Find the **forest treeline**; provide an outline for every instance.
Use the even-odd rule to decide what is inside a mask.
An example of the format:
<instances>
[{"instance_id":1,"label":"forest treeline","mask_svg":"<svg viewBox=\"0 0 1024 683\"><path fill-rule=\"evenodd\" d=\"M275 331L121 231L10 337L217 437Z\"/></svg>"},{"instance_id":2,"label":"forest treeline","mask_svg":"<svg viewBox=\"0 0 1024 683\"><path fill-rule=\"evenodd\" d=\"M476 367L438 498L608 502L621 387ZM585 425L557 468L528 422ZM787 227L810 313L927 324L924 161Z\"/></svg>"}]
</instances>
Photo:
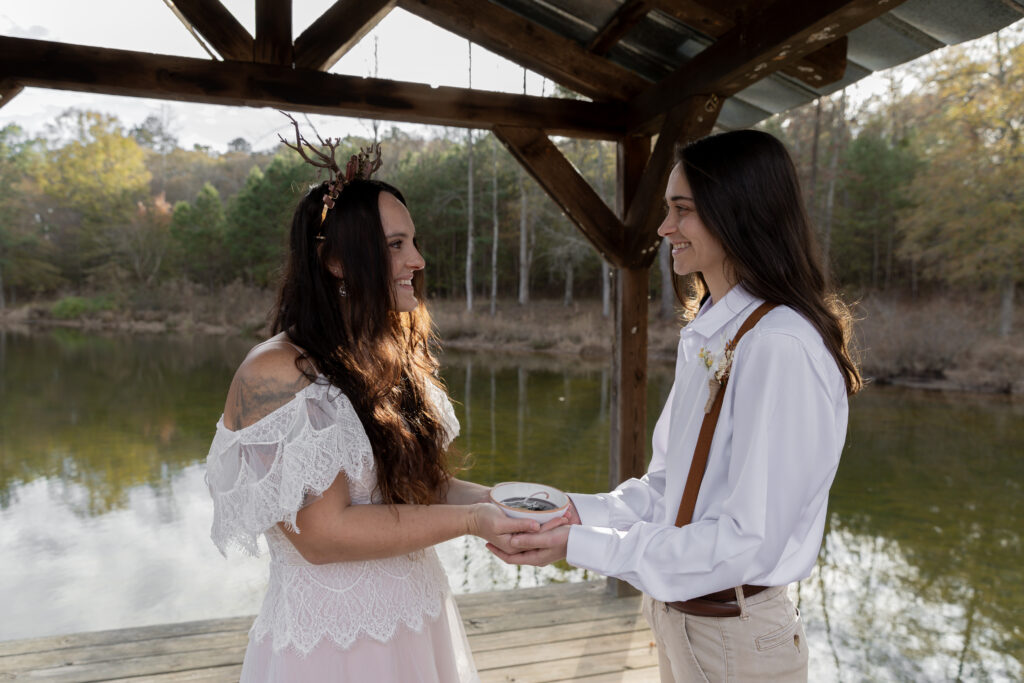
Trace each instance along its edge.
<instances>
[{"instance_id":1,"label":"forest treeline","mask_svg":"<svg viewBox=\"0 0 1024 683\"><path fill-rule=\"evenodd\" d=\"M793 153L834 282L854 297L879 292L911 296L940 292L967 292L997 307L1000 333L1010 334L1015 290L1024 277L1024 50L1019 31L945 51L890 73L890 91L854 105L843 91L768 120L760 126L782 137ZM151 292L176 279L213 294L234 282L269 288L275 283L293 206L315 177L315 171L284 145L257 152L246 139L236 138L223 153L200 147L185 150L174 136L174 122L155 115L132 127L106 112L67 110L33 138L12 124L0 129L0 308L40 299L80 309L159 307ZM495 298L527 303L530 298L608 297L607 265L489 132L442 129L434 136L415 136L393 127L379 133L385 160L380 176L400 188L408 200L428 264L428 288L432 297L464 299L483 309ZM615 148L611 143L559 138L556 143L610 205L615 195ZM651 294L666 294L667 255L652 272ZM372 141L364 136L342 140L344 157Z\"/></svg>"}]
</instances>

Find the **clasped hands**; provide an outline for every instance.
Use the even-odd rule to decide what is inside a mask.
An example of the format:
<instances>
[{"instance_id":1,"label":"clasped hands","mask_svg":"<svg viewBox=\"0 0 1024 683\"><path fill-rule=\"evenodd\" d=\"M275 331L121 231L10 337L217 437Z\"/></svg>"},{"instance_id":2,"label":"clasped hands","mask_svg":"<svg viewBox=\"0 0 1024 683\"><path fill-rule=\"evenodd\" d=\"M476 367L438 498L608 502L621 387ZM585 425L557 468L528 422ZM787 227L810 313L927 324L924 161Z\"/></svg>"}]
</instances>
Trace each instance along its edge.
<instances>
[{"instance_id":1,"label":"clasped hands","mask_svg":"<svg viewBox=\"0 0 1024 683\"><path fill-rule=\"evenodd\" d=\"M544 524L536 532L521 532L510 535L503 549L490 542L486 544L487 549L500 559L509 564L543 566L566 558L570 524L580 524L580 519L574 504L570 501L565 515L551 520Z\"/></svg>"}]
</instances>

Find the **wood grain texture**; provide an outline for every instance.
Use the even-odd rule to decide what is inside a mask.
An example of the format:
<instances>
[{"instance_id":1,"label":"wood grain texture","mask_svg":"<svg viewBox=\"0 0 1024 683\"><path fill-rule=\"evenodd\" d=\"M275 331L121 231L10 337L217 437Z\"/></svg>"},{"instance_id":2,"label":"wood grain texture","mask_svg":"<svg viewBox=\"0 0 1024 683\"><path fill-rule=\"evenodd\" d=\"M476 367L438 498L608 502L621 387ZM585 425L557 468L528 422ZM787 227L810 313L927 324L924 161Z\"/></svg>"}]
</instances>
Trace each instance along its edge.
<instances>
[{"instance_id":1,"label":"wood grain texture","mask_svg":"<svg viewBox=\"0 0 1024 683\"><path fill-rule=\"evenodd\" d=\"M643 19L654 5L654 0L626 0L590 41L587 45L588 51L600 55L606 54L629 30Z\"/></svg>"},{"instance_id":2,"label":"wood grain texture","mask_svg":"<svg viewBox=\"0 0 1024 683\"><path fill-rule=\"evenodd\" d=\"M399 0L399 7L542 75L570 89L595 99L624 101L643 91L650 82L629 70L588 51L581 45L494 3L475 0Z\"/></svg>"},{"instance_id":3,"label":"wood grain texture","mask_svg":"<svg viewBox=\"0 0 1024 683\"><path fill-rule=\"evenodd\" d=\"M224 60L249 62L253 60L254 39L227 8L218 0L174 0L174 5L196 30Z\"/></svg>"},{"instance_id":4,"label":"wood grain texture","mask_svg":"<svg viewBox=\"0 0 1024 683\"><path fill-rule=\"evenodd\" d=\"M622 225L620 220L552 142L542 130L536 129L502 126L497 126L492 130L513 155L536 180L609 263L622 264Z\"/></svg>"},{"instance_id":5,"label":"wood grain texture","mask_svg":"<svg viewBox=\"0 0 1024 683\"><path fill-rule=\"evenodd\" d=\"M650 267L656 258L661 239L657 234L664 202L663 195L669 174L675 162L675 148L709 134L713 128L721 108L721 102L716 97L690 97L672 109L664 119L654 150L642 173L625 218L627 241L625 248L628 263L634 267Z\"/></svg>"},{"instance_id":6,"label":"wood grain texture","mask_svg":"<svg viewBox=\"0 0 1024 683\"><path fill-rule=\"evenodd\" d=\"M654 0L656 8L710 38L719 38L735 26L738 20L750 12L750 3L713 2L693 0ZM846 43L842 42L841 56L837 46L827 46L789 65L783 67L781 71L814 87L820 87L840 80L845 73L846 55Z\"/></svg>"},{"instance_id":7,"label":"wood grain texture","mask_svg":"<svg viewBox=\"0 0 1024 683\"><path fill-rule=\"evenodd\" d=\"M294 61L296 68L304 68L327 71L385 17L395 6L397 0L337 0L333 5L299 35L294 41Z\"/></svg>"},{"instance_id":8,"label":"wood grain texture","mask_svg":"<svg viewBox=\"0 0 1024 683\"><path fill-rule=\"evenodd\" d=\"M639 598L617 599L606 594L603 582L547 585L539 588L456 596L482 681L516 681L520 683L585 680L626 681L637 683L658 681L657 654L649 628L640 613ZM132 681L225 683L238 680L252 616L5 642L0 649L0 680L41 680L75 683L90 681Z\"/></svg>"},{"instance_id":9,"label":"wood grain texture","mask_svg":"<svg viewBox=\"0 0 1024 683\"><path fill-rule=\"evenodd\" d=\"M454 126L488 128L495 124L538 127L557 135L614 139L623 133L625 105L470 90L350 76L265 64L213 61L16 38L0 37L0 53L9 56L3 63L4 76L30 86L240 106L263 106L286 110Z\"/></svg>"},{"instance_id":10,"label":"wood grain texture","mask_svg":"<svg viewBox=\"0 0 1024 683\"><path fill-rule=\"evenodd\" d=\"M292 0L256 0L256 35L254 41L253 62L291 66L293 59L292 30Z\"/></svg>"},{"instance_id":11,"label":"wood grain texture","mask_svg":"<svg viewBox=\"0 0 1024 683\"><path fill-rule=\"evenodd\" d=\"M898 6L904 0L817 0L813 3L802 0L779 0L744 18L744 23L735 26L675 72L636 97L631 104L630 130L649 130L652 122L689 96L714 93L723 98L732 95L773 73L832 43L847 33Z\"/></svg>"}]
</instances>

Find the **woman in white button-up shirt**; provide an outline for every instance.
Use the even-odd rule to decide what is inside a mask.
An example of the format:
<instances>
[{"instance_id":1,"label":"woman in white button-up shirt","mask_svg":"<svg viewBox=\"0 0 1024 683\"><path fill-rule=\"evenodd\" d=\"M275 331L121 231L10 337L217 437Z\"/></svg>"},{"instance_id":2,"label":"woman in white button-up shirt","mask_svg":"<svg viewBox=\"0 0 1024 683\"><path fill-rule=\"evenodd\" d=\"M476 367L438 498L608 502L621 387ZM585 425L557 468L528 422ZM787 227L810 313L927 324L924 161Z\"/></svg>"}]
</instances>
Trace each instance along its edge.
<instances>
[{"instance_id":1,"label":"woman in white button-up shirt","mask_svg":"<svg viewBox=\"0 0 1024 683\"><path fill-rule=\"evenodd\" d=\"M860 389L861 378L847 348L849 316L844 306L828 292L813 234L803 206L795 169L783 145L771 135L755 131L736 131L706 138L679 150L665 191L666 217L657 232L671 242L674 272L685 277L679 291L690 320L680 335L674 386L654 431L652 458L646 476L625 482L610 494L572 494L571 524L517 537L512 542L525 550L513 556L494 549L507 562L542 565L564 557L574 565L628 581L646 594L644 609L656 635L663 681L714 680L807 680L807 649L799 619L784 587L809 575L821 545L829 490L837 468L847 429L847 396ZM738 344L692 522L679 528L674 524L709 396L709 379L742 322L763 302L777 304ZM730 605L740 616L701 616L676 603L703 597Z\"/></svg>"}]
</instances>

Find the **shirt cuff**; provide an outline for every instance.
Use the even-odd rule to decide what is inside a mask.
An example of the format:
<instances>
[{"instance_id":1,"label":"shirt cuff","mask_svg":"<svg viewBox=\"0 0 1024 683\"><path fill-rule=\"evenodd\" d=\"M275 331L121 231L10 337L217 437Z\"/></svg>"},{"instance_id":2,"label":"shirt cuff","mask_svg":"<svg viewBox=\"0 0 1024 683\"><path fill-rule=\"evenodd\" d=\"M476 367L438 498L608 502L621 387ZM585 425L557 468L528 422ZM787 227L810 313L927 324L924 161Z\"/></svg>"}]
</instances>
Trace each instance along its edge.
<instances>
[{"instance_id":1,"label":"shirt cuff","mask_svg":"<svg viewBox=\"0 0 1024 683\"><path fill-rule=\"evenodd\" d=\"M611 571L607 563L614 556L616 547L619 539L618 532L614 529L603 527L572 525L569 529L566 560L569 564L605 575L610 575Z\"/></svg>"},{"instance_id":2,"label":"shirt cuff","mask_svg":"<svg viewBox=\"0 0 1024 683\"><path fill-rule=\"evenodd\" d=\"M611 526L609 508L599 494L591 494L569 493L568 495L572 501L580 518L582 524L589 526L606 527Z\"/></svg>"}]
</instances>

